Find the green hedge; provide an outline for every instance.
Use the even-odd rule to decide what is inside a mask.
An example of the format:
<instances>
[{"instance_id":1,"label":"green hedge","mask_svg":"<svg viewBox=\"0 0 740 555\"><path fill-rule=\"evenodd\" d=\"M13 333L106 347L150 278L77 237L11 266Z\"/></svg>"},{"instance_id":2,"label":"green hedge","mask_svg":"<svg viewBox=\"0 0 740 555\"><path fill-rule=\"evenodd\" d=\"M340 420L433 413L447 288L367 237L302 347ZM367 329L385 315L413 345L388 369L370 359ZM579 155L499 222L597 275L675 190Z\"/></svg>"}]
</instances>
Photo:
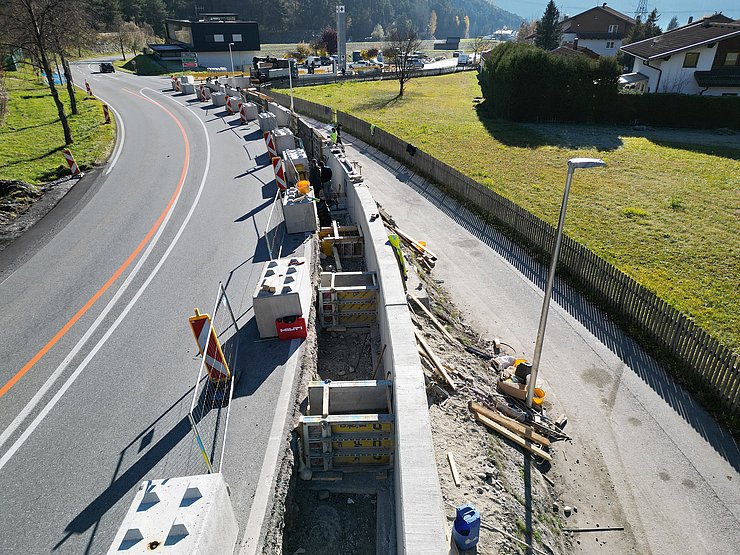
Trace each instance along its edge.
<instances>
[{"instance_id":1,"label":"green hedge","mask_svg":"<svg viewBox=\"0 0 740 555\"><path fill-rule=\"evenodd\" d=\"M556 56L528 44L504 43L493 50L479 77L483 95L489 106L497 116L516 121L604 121L610 111L606 107L616 100L619 71L615 58L604 58L594 61L582 56Z\"/></svg>"},{"instance_id":2,"label":"green hedge","mask_svg":"<svg viewBox=\"0 0 740 555\"><path fill-rule=\"evenodd\" d=\"M588 122L704 128L730 127L740 129L740 97L712 97L672 94L619 94L617 83L620 71L615 58L605 56L594 61L583 56L557 56L528 44L504 43L494 49L479 75L479 83L488 108L497 116L514 121Z\"/></svg>"}]
</instances>

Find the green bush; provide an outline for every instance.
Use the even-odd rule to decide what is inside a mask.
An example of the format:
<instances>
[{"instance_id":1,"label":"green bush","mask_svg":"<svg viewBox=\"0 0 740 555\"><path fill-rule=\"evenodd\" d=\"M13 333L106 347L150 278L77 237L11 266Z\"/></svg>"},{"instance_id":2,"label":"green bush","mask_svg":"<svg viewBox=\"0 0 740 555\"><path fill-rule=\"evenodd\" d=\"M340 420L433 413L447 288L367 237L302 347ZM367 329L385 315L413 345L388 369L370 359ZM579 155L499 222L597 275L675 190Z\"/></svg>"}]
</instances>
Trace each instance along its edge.
<instances>
[{"instance_id":1,"label":"green bush","mask_svg":"<svg viewBox=\"0 0 740 555\"><path fill-rule=\"evenodd\" d=\"M558 56L530 45L518 43L505 43L495 48L479 75L479 83L488 109L496 116L515 121L591 122L625 124L641 124L674 127L705 128L729 127L735 129L740 128L740 97L716 97L674 94L619 94L617 83L619 68L615 59L608 57L591 60L581 56Z\"/></svg>"},{"instance_id":2,"label":"green bush","mask_svg":"<svg viewBox=\"0 0 740 555\"><path fill-rule=\"evenodd\" d=\"M608 118L610 110L603 108L617 96L617 80L619 72L616 62L613 58L601 58L595 61L579 56L557 56L530 45L513 43L504 43L494 49L490 58L486 63L479 78L483 95L495 115L516 121L603 121Z\"/></svg>"}]
</instances>

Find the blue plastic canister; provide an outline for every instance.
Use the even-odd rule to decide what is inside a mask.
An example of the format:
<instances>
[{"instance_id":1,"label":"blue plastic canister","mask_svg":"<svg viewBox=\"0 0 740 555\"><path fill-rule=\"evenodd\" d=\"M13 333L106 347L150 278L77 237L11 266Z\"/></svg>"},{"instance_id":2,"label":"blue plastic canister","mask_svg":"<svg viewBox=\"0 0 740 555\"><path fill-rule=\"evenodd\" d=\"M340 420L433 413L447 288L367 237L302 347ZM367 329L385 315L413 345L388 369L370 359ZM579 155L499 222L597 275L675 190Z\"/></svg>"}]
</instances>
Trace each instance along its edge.
<instances>
[{"instance_id":1,"label":"blue plastic canister","mask_svg":"<svg viewBox=\"0 0 740 555\"><path fill-rule=\"evenodd\" d=\"M480 528L480 515L477 509L471 504L465 504L456 508L456 517L453 524L453 538L458 548L462 550L472 549L478 543Z\"/></svg>"}]
</instances>

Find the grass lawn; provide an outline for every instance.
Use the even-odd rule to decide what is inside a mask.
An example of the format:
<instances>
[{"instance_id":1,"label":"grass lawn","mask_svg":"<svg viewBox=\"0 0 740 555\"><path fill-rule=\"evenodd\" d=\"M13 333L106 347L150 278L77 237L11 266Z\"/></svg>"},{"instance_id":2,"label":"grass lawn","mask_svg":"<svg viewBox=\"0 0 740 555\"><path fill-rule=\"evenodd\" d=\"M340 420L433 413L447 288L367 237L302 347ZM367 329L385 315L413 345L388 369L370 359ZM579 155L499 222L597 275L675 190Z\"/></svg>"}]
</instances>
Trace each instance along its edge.
<instances>
[{"instance_id":1,"label":"grass lawn","mask_svg":"<svg viewBox=\"0 0 740 555\"><path fill-rule=\"evenodd\" d=\"M355 115L399 136L520 205L553 225L557 224L568 159L576 156L599 157L607 161L607 168L577 171L573 180L566 222L566 233L612 263L688 315L720 341L738 351L740 346L740 296L737 289L740 272L740 238L738 222L740 199L740 149L681 144L681 134L659 140L641 137L626 128L551 125L543 126L514 124L486 118L478 106L480 92L474 72L412 80L403 99L396 99L398 82L347 83L294 89L294 95Z\"/></svg>"},{"instance_id":2,"label":"grass lawn","mask_svg":"<svg viewBox=\"0 0 740 555\"><path fill-rule=\"evenodd\" d=\"M6 72L6 85L9 95L8 114L0 130L0 179L17 179L33 184L40 184L70 173L62 152L65 147L63 131L54 102L47 86L41 83L32 72L25 68L16 72ZM66 87L58 87L60 97L66 108L74 142L70 148L78 165L84 169L103 162L111 151L115 140L115 124L105 125L100 101L86 96L84 92L78 90L76 95L79 112L78 116L69 116L70 105Z\"/></svg>"}]
</instances>

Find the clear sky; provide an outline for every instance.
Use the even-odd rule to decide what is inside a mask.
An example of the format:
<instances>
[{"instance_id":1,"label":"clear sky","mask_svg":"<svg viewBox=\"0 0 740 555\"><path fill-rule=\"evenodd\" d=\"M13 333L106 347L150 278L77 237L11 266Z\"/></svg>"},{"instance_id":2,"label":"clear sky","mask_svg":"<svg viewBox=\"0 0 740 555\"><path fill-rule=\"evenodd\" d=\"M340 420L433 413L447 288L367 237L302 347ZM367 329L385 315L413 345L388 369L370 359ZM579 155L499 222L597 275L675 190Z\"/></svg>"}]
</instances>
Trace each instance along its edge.
<instances>
[{"instance_id":1,"label":"clear sky","mask_svg":"<svg viewBox=\"0 0 740 555\"><path fill-rule=\"evenodd\" d=\"M740 0L648 0L648 12L656 7L660 15L658 23L664 30L674 14L678 19L679 25L685 24L691 15L696 19L704 15L708 15L718 11L734 19L740 19ZM494 0L497 6L527 19L538 19L542 17L548 0ZM561 12L571 16L603 3L586 0L556 0L556 4ZM607 5L633 18L639 0L609 0Z\"/></svg>"}]
</instances>

